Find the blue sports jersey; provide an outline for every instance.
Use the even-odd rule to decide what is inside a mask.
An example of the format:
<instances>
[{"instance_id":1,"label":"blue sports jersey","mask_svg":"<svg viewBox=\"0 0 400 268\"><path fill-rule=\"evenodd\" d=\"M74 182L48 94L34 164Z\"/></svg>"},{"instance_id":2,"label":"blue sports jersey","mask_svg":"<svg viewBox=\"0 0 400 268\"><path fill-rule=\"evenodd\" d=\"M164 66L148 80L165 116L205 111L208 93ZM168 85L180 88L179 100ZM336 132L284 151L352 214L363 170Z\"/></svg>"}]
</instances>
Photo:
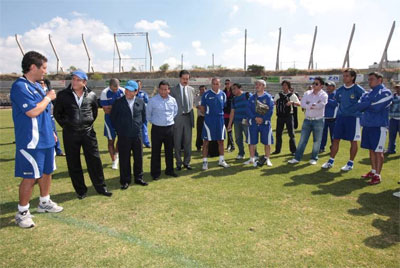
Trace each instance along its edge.
<instances>
[{"instance_id":1,"label":"blue sports jersey","mask_svg":"<svg viewBox=\"0 0 400 268\"><path fill-rule=\"evenodd\" d=\"M274 103L272 97L269 93L265 92L262 96L258 96L257 93L253 95L249 98L248 107L247 111L248 119L254 120L257 116L258 117L262 118L264 122L266 121L270 121L273 113ZM260 101L260 102L269 106L269 110L263 115L260 114L256 112L256 100Z\"/></svg>"},{"instance_id":2,"label":"blue sports jersey","mask_svg":"<svg viewBox=\"0 0 400 268\"><path fill-rule=\"evenodd\" d=\"M381 84L371 89L373 90L363 95L360 100L356 107L359 111L363 112L360 121L361 126L366 127L389 127L389 108L393 98L391 91Z\"/></svg>"},{"instance_id":3,"label":"blue sports jersey","mask_svg":"<svg viewBox=\"0 0 400 268\"><path fill-rule=\"evenodd\" d=\"M336 91L335 91L332 93L328 94L328 99L327 103L325 107L324 117L327 118L336 118L337 113L338 109L338 104L335 97L336 93Z\"/></svg>"},{"instance_id":4,"label":"blue sports jersey","mask_svg":"<svg viewBox=\"0 0 400 268\"><path fill-rule=\"evenodd\" d=\"M123 96L124 96L124 89L120 88L115 92L114 92L108 87L102 91L100 98L100 102L101 106L112 106L115 101ZM105 119L107 123L111 124L111 120L109 116L109 114L105 114Z\"/></svg>"},{"instance_id":5,"label":"blue sports jersey","mask_svg":"<svg viewBox=\"0 0 400 268\"><path fill-rule=\"evenodd\" d=\"M50 103L41 114L36 117L32 118L26 115L26 113L34 108L42 101L45 96L45 93L38 83L32 83L23 77L19 77L12 85L10 93L10 97L12 104L12 115L14 123L14 129L16 145L16 149L44 149L54 147L55 143L54 135L52 127L51 112L51 108Z\"/></svg>"},{"instance_id":6,"label":"blue sports jersey","mask_svg":"<svg viewBox=\"0 0 400 268\"><path fill-rule=\"evenodd\" d=\"M248 99L251 97L251 93L243 93L239 96L235 96L232 101L232 109L234 109L234 121L237 122L241 122L242 120L247 118Z\"/></svg>"},{"instance_id":7,"label":"blue sports jersey","mask_svg":"<svg viewBox=\"0 0 400 268\"><path fill-rule=\"evenodd\" d=\"M137 95L138 98L143 99L144 103L147 104L149 100L148 95L147 93L143 91L139 91Z\"/></svg>"},{"instance_id":8,"label":"blue sports jersey","mask_svg":"<svg viewBox=\"0 0 400 268\"><path fill-rule=\"evenodd\" d=\"M211 89L210 89L203 94L201 101L201 106L205 106L205 116L211 115L212 116L218 115L222 115L225 114L223 110L226 104L227 100L226 95L222 90L218 90L218 93L216 93Z\"/></svg>"},{"instance_id":9,"label":"blue sports jersey","mask_svg":"<svg viewBox=\"0 0 400 268\"><path fill-rule=\"evenodd\" d=\"M362 87L357 84L353 84L352 86L348 87L344 85L338 89L337 88L335 97L338 103L339 103L339 107L337 115L344 116L353 116L357 117L361 116L361 112L357 111L356 105L361 97L365 92L365 91Z\"/></svg>"}]
</instances>

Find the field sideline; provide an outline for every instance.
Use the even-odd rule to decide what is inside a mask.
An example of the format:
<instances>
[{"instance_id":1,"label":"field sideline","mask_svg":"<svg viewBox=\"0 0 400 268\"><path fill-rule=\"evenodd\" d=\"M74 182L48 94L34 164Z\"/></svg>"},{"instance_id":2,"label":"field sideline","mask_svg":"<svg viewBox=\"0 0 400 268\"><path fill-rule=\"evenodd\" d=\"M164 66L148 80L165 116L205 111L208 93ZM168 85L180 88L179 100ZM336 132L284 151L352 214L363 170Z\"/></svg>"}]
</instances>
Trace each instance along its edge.
<instances>
[{"instance_id":1,"label":"field sideline","mask_svg":"<svg viewBox=\"0 0 400 268\"><path fill-rule=\"evenodd\" d=\"M78 200L71 184L64 157L56 157L57 169L53 174L52 199L64 207L64 211L57 214L36 214L39 192L36 186L30 205L37 227L29 229L18 228L14 221L18 200L18 187L20 180L13 177L15 147L11 109L0 110L0 161L1 165L0 262L0 267L107 267L118 266L141 267L360 267L398 267L400 250L399 199L391 195L400 188L397 183L400 179L400 152L385 158L381 185L369 186L360 176L370 170L368 150L359 149L353 170L347 173L339 171L348 159L349 142L342 142L336 161L335 167L328 171L321 169L321 165L328 159L328 153L322 153L316 166L308 165L312 141L308 143L303 159L298 165L289 165L288 136L284 132L282 154L270 157L274 167L253 168L235 160L237 151L225 154L227 162L233 166L225 170L217 166L217 157L209 160L209 171L201 171L201 156L199 152L193 152L192 164L195 169L191 171L179 171L180 178L171 178L161 174L161 180L153 182L150 175L150 149L144 149L144 178L150 186L144 187L134 185L124 192L119 189L119 171L112 170L103 129L104 116L101 109L95 124L107 186L115 194L110 198L97 195L91 185L82 155L82 162L89 191L86 199ZM300 137L300 130L296 130L296 145ZM62 140L61 130L58 126L59 136ZM162 158L162 168L166 167ZM276 125L273 117L273 130ZM260 145L258 151L263 151Z\"/></svg>"}]
</instances>

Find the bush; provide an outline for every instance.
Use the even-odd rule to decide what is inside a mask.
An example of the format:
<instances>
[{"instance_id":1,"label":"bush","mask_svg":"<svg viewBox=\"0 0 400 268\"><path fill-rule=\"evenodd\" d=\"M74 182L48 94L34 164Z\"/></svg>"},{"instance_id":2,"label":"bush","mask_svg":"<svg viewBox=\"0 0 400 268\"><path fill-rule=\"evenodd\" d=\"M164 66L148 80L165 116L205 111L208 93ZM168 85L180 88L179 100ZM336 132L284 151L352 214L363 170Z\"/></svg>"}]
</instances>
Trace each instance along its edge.
<instances>
[{"instance_id":1,"label":"bush","mask_svg":"<svg viewBox=\"0 0 400 268\"><path fill-rule=\"evenodd\" d=\"M251 66L250 64L247 68L247 71L257 74L262 74L264 71L264 66L253 64Z\"/></svg>"},{"instance_id":2,"label":"bush","mask_svg":"<svg viewBox=\"0 0 400 268\"><path fill-rule=\"evenodd\" d=\"M164 64L159 67L160 71L164 72L168 71L169 67L170 67L168 63L166 63Z\"/></svg>"},{"instance_id":3,"label":"bush","mask_svg":"<svg viewBox=\"0 0 400 268\"><path fill-rule=\"evenodd\" d=\"M98 73L95 73L91 75L90 79L93 80L102 80L103 78L102 74Z\"/></svg>"}]
</instances>

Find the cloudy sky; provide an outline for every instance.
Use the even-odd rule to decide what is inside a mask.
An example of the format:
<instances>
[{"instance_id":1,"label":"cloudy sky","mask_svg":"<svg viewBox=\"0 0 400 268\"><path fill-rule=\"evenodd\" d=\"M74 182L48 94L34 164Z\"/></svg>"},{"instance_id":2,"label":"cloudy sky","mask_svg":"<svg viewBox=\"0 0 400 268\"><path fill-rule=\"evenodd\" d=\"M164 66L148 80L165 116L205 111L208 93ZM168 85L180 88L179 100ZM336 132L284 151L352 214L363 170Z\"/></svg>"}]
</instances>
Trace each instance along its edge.
<instances>
[{"instance_id":1,"label":"cloudy sky","mask_svg":"<svg viewBox=\"0 0 400 268\"><path fill-rule=\"evenodd\" d=\"M83 33L91 55L94 70L105 72L118 71L118 60L112 61L117 57L114 47L114 33L148 32L152 51L155 69L166 62L173 68L180 64L182 54L185 68L190 68L194 65L205 67L212 64L212 53L216 64L232 68L243 68L244 30L248 31L247 56L247 64L260 64L270 70L275 69L278 29L282 28L280 63L283 70L291 67L307 68L315 26L319 26L314 54L314 67L319 69L341 67L353 23L357 25L350 53L351 67L362 68L380 60L393 20L397 23L388 52L389 60L400 60L400 14L400 1L396 0L221 0L150 1L122 0L109 1L99 0L34 0L0 0L0 73L20 72L21 53L15 40L16 33L25 51L36 50L46 55L49 60L49 72L56 71L56 60L49 42L49 33L65 70L72 65L85 70L89 67L82 40ZM133 66L138 70L149 69L149 58L144 37L127 37L119 36L118 42L123 61L124 70L130 70Z\"/></svg>"}]
</instances>

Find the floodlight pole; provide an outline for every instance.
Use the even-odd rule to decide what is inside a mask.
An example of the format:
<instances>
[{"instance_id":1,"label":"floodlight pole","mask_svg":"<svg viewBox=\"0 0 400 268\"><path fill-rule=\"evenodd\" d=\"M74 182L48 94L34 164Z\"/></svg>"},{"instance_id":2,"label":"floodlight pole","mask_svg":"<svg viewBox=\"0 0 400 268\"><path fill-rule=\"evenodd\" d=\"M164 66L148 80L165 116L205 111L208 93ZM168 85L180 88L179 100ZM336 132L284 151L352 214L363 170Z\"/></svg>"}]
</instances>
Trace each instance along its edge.
<instances>
[{"instance_id":1,"label":"floodlight pole","mask_svg":"<svg viewBox=\"0 0 400 268\"><path fill-rule=\"evenodd\" d=\"M278 71L279 69L279 56L280 50L281 34L281 28L280 26L279 31L278 45L277 52L276 65L275 70Z\"/></svg>"},{"instance_id":2,"label":"floodlight pole","mask_svg":"<svg viewBox=\"0 0 400 268\"><path fill-rule=\"evenodd\" d=\"M91 70L91 68L94 73L93 67L91 65L91 60L89 52L84 38L84 34L82 34L82 40L84 47L85 48L88 59L88 72L92 71Z\"/></svg>"},{"instance_id":3,"label":"floodlight pole","mask_svg":"<svg viewBox=\"0 0 400 268\"><path fill-rule=\"evenodd\" d=\"M61 68L60 59L58 55L54 45L51 38L51 36L49 33L49 41L52 47L52 48L57 60L57 73L58 75L58 71L60 67L61 72L64 72L62 66Z\"/></svg>"},{"instance_id":4,"label":"floodlight pole","mask_svg":"<svg viewBox=\"0 0 400 268\"><path fill-rule=\"evenodd\" d=\"M114 40L118 55L119 59L119 72L121 72L121 56L118 45L116 37L116 35L114 32Z\"/></svg>"},{"instance_id":5,"label":"floodlight pole","mask_svg":"<svg viewBox=\"0 0 400 268\"><path fill-rule=\"evenodd\" d=\"M385 46L385 47L381 60L379 64L378 70L381 71L383 68L384 62L387 67L388 58L387 55L387 51L393 34L395 27L395 22L394 20L389 35L386 45Z\"/></svg>"},{"instance_id":6,"label":"floodlight pole","mask_svg":"<svg viewBox=\"0 0 400 268\"><path fill-rule=\"evenodd\" d=\"M212 69L216 68L215 67L214 62L214 53L212 53Z\"/></svg>"},{"instance_id":7,"label":"floodlight pole","mask_svg":"<svg viewBox=\"0 0 400 268\"><path fill-rule=\"evenodd\" d=\"M20 42L19 41L18 36L19 35L15 34L15 38L18 46L22 54L23 57L25 55L24 50Z\"/></svg>"},{"instance_id":8,"label":"floodlight pole","mask_svg":"<svg viewBox=\"0 0 400 268\"><path fill-rule=\"evenodd\" d=\"M183 70L183 54L181 54L181 70Z\"/></svg>"},{"instance_id":9,"label":"floodlight pole","mask_svg":"<svg viewBox=\"0 0 400 268\"><path fill-rule=\"evenodd\" d=\"M343 68L345 68L347 62L347 68L350 67L349 58L349 53L353 38L355 30L355 24L354 22L352 29L348 45L345 56L344 61L342 67Z\"/></svg>"},{"instance_id":10,"label":"floodlight pole","mask_svg":"<svg viewBox=\"0 0 400 268\"><path fill-rule=\"evenodd\" d=\"M246 57L247 45L247 29L245 29L245 33L244 48L244 72L246 72L246 59L247 55Z\"/></svg>"},{"instance_id":11,"label":"floodlight pole","mask_svg":"<svg viewBox=\"0 0 400 268\"><path fill-rule=\"evenodd\" d=\"M149 39L148 32L146 32L146 39L149 53L150 61L150 72L152 72L154 70L153 65L153 60L151 50L150 43Z\"/></svg>"},{"instance_id":12,"label":"floodlight pole","mask_svg":"<svg viewBox=\"0 0 400 268\"><path fill-rule=\"evenodd\" d=\"M313 55L314 49L317 33L317 26L315 26L314 36L313 40L312 47L310 55L309 65L308 66L308 70L310 70L314 69L313 60Z\"/></svg>"}]
</instances>

